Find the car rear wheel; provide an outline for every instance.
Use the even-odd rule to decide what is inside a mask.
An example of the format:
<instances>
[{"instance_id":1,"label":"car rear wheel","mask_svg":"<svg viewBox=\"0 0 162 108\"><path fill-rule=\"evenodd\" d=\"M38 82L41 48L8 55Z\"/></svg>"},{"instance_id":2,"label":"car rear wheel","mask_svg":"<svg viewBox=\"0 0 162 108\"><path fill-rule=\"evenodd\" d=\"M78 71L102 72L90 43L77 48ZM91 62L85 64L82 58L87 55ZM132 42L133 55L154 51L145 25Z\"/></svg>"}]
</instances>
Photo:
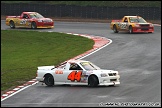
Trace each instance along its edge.
<instances>
[{"instance_id":1,"label":"car rear wheel","mask_svg":"<svg viewBox=\"0 0 162 108\"><path fill-rule=\"evenodd\" d=\"M96 76L90 76L88 80L88 83L90 87L96 87L98 84L98 80Z\"/></svg>"},{"instance_id":2,"label":"car rear wheel","mask_svg":"<svg viewBox=\"0 0 162 108\"><path fill-rule=\"evenodd\" d=\"M113 25L113 29L114 33L118 33L118 31L116 25Z\"/></svg>"},{"instance_id":3,"label":"car rear wheel","mask_svg":"<svg viewBox=\"0 0 162 108\"><path fill-rule=\"evenodd\" d=\"M54 84L54 79L52 75L48 74L46 76L45 74L44 83L48 86L53 86Z\"/></svg>"},{"instance_id":4,"label":"car rear wheel","mask_svg":"<svg viewBox=\"0 0 162 108\"><path fill-rule=\"evenodd\" d=\"M33 23L32 21L31 26L32 29L36 29L37 27L36 23L34 21Z\"/></svg>"},{"instance_id":5,"label":"car rear wheel","mask_svg":"<svg viewBox=\"0 0 162 108\"><path fill-rule=\"evenodd\" d=\"M13 21L10 21L10 26L9 24L10 28L15 28L15 25Z\"/></svg>"},{"instance_id":6,"label":"car rear wheel","mask_svg":"<svg viewBox=\"0 0 162 108\"><path fill-rule=\"evenodd\" d=\"M129 26L129 33L132 34L133 32L132 26Z\"/></svg>"}]
</instances>

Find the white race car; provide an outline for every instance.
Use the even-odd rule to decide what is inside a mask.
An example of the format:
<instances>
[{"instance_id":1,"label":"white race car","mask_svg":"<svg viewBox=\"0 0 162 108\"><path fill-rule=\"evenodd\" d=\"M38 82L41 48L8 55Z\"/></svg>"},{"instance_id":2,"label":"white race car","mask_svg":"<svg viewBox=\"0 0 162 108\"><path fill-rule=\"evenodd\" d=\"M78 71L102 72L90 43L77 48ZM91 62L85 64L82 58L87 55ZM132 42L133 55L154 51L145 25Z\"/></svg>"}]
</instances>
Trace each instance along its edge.
<instances>
[{"instance_id":1,"label":"white race car","mask_svg":"<svg viewBox=\"0 0 162 108\"><path fill-rule=\"evenodd\" d=\"M69 60L65 62L55 67L56 66L39 66L37 71L37 75L36 79L40 82L42 82L46 84L48 86L52 86L58 84L62 84L79 85L87 85L91 87L94 87L100 85L119 85L120 83L120 76L118 72L118 71L109 70L103 69L101 69L97 66L92 63L93 62L82 60Z\"/></svg>"}]
</instances>

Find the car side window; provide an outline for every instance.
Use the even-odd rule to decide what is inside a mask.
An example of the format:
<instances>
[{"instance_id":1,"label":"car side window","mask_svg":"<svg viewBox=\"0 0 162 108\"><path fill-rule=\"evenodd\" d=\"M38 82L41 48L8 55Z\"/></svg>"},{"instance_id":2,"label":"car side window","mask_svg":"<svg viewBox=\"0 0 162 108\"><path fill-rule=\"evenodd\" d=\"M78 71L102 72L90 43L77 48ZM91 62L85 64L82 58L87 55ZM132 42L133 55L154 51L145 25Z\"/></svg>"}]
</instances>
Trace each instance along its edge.
<instances>
[{"instance_id":1,"label":"car side window","mask_svg":"<svg viewBox=\"0 0 162 108\"><path fill-rule=\"evenodd\" d=\"M78 64L74 63L70 64L70 69L68 70L82 70L82 69Z\"/></svg>"},{"instance_id":2,"label":"car side window","mask_svg":"<svg viewBox=\"0 0 162 108\"><path fill-rule=\"evenodd\" d=\"M129 17L129 20L131 23L134 22L131 17L130 19Z\"/></svg>"},{"instance_id":3,"label":"car side window","mask_svg":"<svg viewBox=\"0 0 162 108\"><path fill-rule=\"evenodd\" d=\"M23 17L24 18L28 19L29 18L27 14L24 14Z\"/></svg>"},{"instance_id":4,"label":"car side window","mask_svg":"<svg viewBox=\"0 0 162 108\"><path fill-rule=\"evenodd\" d=\"M128 19L126 18L125 17L124 22L128 22Z\"/></svg>"}]
</instances>

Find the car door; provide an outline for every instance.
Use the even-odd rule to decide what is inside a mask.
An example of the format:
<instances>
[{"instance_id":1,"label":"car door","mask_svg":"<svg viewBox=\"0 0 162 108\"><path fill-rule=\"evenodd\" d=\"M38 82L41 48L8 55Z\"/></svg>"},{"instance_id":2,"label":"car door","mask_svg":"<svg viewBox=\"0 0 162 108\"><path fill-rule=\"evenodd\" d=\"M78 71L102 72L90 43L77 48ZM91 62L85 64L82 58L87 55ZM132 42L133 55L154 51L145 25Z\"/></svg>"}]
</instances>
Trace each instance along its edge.
<instances>
[{"instance_id":1,"label":"car door","mask_svg":"<svg viewBox=\"0 0 162 108\"><path fill-rule=\"evenodd\" d=\"M78 65L74 63L70 64L66 64L70 66L66 66L67 67L71 67L68 69L66 68L65 70L65 67L62 69L58 69L54 71L54 77L55 83L60 84L81 84L85 83L85 80L83 75L82 77L82 72L84 75L85 73L85 72L83 73L83 69Z\"/></svg>"},{"instance_id":2,"label":"car door","mask_svg":"<svg viewBox=\"0 0 162 108\"><path fill-rule=\"evenodd\" d=\"M66 83L72 83L70 84L75 83L80 83L81 79L82 71L83 71L81 67L77 64L75 63L71 63L70 66L69 70L65 70L65 74L64 75L65 77L64 78Z\"/></svg>"},{"instance_id":3,"label":"car door","mask_svg":"<svg viewBox=\"0 0 162 108\"><path fill-rule=\"evenodd\" d=\"M125 17L123 22L120 23L120 29L122 30L126 30L128 27L128 21L127 17Z\"/></svg>"},{"instance_id":4,"label":"car door","mask_svg":"<svg viewBox=\"0 0 162 108\"><path fill-rule=\"evenodd\" d=\"M28 14L24 14L22 18L21 20L20 18L20 26L25 27L28 25L29 18Z\"/></svg>"}]
</instances>

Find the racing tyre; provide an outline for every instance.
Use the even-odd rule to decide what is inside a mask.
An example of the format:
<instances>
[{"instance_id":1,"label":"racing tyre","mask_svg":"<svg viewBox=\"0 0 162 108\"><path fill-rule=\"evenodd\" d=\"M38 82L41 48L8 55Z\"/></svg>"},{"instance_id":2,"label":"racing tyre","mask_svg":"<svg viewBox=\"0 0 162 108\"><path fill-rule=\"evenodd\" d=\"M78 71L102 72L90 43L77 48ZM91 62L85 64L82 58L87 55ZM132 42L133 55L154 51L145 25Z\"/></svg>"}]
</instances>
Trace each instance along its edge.
<instances>
[{"instance_id":1,"label":"racing tyre","mask_svg":"<svg viewBox=\"0 0 162 108\"><path fill-rule=\"evenodd\" d=\"M129 33L132 34L133 33L133 29L132 26L129 26Z\"/></svg>"},{"instance_id":2,"label":"racing tyre","mask_svg":"<svg viewBox=\"0 0 162 108\"><path fill-rule=\"evenodd\" d=\"M32 21L31 26L32 29L36 29L37 27L36 23L34 21L33 23Z\"/></svg>"},{"instance_id":3,"label":"racing tyre","mask_svg":"<svg viewBox=\"0 0 162 108\"><path fill-rule=\"evenodd\" d=\"M88 79L88 83L90 87L96 87L98 85L98 81L97 77L93 76L92 76Z\"/></svg>"},{"instance_id":4,"label":"racing tyre","mask_svg":"<svg viewBox=\"0 0 162 108\"><path fill-rule=\"evenodd\" d=\"M151 33L153 32L149 32L147 33Z\"/></svg>"},{"instance_id":5,"label":"racing tyre","mask_svg":"<svg viewBox=\"0 0 162 108\"><path fill-rule=\"evenodd\" d=\"M10 21L10 26L9 24L10 28L15 28L15 25L13 21Z\"/></svg>"},{"instance_id":6,"label":"racing tyre","mask_svg":"<svg viewBox=\"0 0 162 108\"><path fill-rule=\"evenodd\" d=\"M48 74L49 75L45 75L44 82L47 86L53 86L54 84L54 79L52 75Z\"/></svg>"},{"instance_id":7,"label":"racing tyre","mask_svg":"<svg viewBox=\"0 0 162 108\"><path fill-rule=\"evenodd\" d=\"M113 28L114 33L118 33L118 31L116 25L114 25Z\"/></svg>"}]
</instances>

